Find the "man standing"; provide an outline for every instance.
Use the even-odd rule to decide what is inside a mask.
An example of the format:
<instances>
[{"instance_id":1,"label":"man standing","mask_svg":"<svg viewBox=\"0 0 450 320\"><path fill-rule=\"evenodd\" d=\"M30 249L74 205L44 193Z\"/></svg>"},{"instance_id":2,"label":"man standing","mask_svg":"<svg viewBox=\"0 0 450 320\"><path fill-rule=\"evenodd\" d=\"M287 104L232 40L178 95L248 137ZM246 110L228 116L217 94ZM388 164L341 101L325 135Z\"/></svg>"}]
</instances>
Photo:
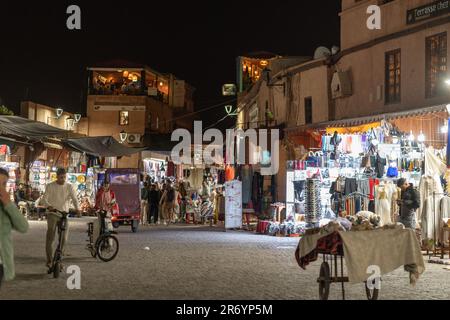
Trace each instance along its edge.
<instances>
[{"instance_id":1,"label":"man standing","mask_svg":"<svg viewBox=\"0 0 450 320\"><path fill-rule=\"evenodd\" d=\"M140 222L143 226L147 224L148 218L147 220L148 208L148 200L149 196L148 194L149 192L148 187L148 183L144 181L143 186L141 189L141 213Z\"/></svg>"},{"instance_id":2,"label":"man standing","mask_svg":"<svg viewBox=\"0 0 450 320\"><path fill-rule=\"evenodd\" d=\"M152 184L150 189L148 198L149 200L149 211L148 220L149 224L151 223L151 219L153 216L153 223L156 225L158 223L159 205L160 197L160 193L158 189L156 184Z\"/></svg>"},{"instance_id":3,"label":"man standing","mask_svg":"<svg viewBox=\"0 0 450 320\"><path fill-rule=\"evenodd\" d=\"M45 192L40 202L40 204L46 207L48 212L55 210L65 212L69 212L70 208L70 202L72 202L78 213L79 211L79 206L77 197L74 188L68 183L66 183L66 170L60 167L57 171L57 180L47 185ZM46 245L47 265L50 269L53 259L53 242L55 238L58 223L62 218L51 213L47 215L47 224L48 226L46 238ZM68 238L69 225L67 222L66 230L62 239L62 247L63 253L65 244Z\"/></svg>"},{"instance_id":4,"label":"man standing","mask_svg":"<svg viewBox=\"0 0 450 320\"><path fill-rule=\"evenodd\" d=\"M9 173L5 170L0 168L0 287L3 278L7 281L14 279L15 275L13 246L11 236L11 231L16 230L22 233L28 232L28 222L20 212L10 198L10 194L6 191L7 182L9 178Z\"/></svg>"},{"instance_id":5,"label":"man standing","mask_svg":"<svg viewBox=\"0 0 450 320\"><path fill-rule=\"evenodd\" d=\"M407 228L415 230L416 228L416 223L415 214L416 210L420 207L420 195L418 191L414 188L412 184L407 183L406 179L402 178L397 181L398 188L401 188L402 192L401 200L397 201L400 206L400 222Z\"/></svg>"}]
</instances>

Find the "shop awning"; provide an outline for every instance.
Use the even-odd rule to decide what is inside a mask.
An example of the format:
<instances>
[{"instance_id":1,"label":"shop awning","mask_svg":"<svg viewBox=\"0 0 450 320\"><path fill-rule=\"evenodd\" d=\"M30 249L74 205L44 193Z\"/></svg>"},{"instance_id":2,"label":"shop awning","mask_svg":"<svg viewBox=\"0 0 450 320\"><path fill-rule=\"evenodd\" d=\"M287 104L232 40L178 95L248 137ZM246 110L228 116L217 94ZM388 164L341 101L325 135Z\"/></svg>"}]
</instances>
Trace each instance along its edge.
<instances>
[{"instance_id":1,"label":"shop awning","mask_svg":"<svg viewBox=\"0 0 450 320\"><path fill-rule=\"evenodd\" d=\"M390 113L381 114L363 117L339 120L322 123L317 125L317 126L330 128L334 127L338 128L341 127L345 127L360 126L380 122L384 120L386 121L404 118L415 117L429 114L442 112L446 112L446 105L440 105L436 106L409 110L400 112Z\"/></svg>"},{"instance_id":2,"label":"shop awning","mask_svg":"<svg viewBox=\"0 0 450 320\"><path fill-rule=\"evenodd\" d=\"M0 133L16 136L33 140L39 140L43 138L52 137L68 137L69 131L50 126L44 123L35 121L20 117L14 116L0 116Z\"/></svg>"},{"instance_id":3,"label":"shop awning","mask_svg":"<svg viewBox=\"0 0 450 320\"><path fill-rule=\"evenodd\" d=\"M145 150L145 148L130 148L125 146L121 144L112 137L88 137L84 138L68 139L63 141L66 145L80 152L85 153L92 156L101 157L114 157L129 156L133 154L138 153Z\"/></svg>"}]
</instances>

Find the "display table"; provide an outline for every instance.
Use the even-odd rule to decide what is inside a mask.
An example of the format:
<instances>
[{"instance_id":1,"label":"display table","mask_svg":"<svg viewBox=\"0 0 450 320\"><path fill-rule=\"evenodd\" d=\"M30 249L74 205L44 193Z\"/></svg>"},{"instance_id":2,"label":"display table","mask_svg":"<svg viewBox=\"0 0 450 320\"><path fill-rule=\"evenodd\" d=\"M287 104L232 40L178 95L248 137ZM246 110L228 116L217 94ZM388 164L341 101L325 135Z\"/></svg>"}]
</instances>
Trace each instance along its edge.
<instances>
[{"instance_id":1,"label":"display table","mask_svg":"<svg viewBox=\"0 0 450 320\"><path fill-rule=\"evenodd\" d=\"M370 231L326 232L323 228L320 233L314 234L308 234L301 238L295 254L299 266L304 269L308 263L317 260L318 256L316 248L319 240L335 233L337 233L341 241L348 277L350 283L358 283L365 282L371 274L367 272L368 268L372 266L376 266L380 268L381 276L389 273L403 266L414 266L414 270L411 271L416 280L425 270L425 266L419 243L417 240L414 230L406 229L379 229Z\"/></svg>"},{"instance_id":2,"label":"display table","mask_svg":"<svg viewBox=\"0 0 450 320\"><path fill-rule=\"evenodd\" d=\"M269 229L270 221L258 221L257 230L256 228L256 233L262 234L266 234L268 227Z\"/></svg>"}]
</instances>

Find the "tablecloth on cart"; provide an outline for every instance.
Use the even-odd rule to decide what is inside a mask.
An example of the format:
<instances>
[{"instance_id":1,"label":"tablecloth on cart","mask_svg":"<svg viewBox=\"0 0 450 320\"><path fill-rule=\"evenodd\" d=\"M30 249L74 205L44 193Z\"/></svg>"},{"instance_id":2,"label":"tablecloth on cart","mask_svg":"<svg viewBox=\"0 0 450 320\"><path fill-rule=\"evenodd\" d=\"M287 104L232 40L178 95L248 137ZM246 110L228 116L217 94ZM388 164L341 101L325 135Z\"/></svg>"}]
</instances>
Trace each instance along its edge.
<instances>
[{"instance_id":1,"label":"tablecloth on cart","mask_svg":"<svg viewBox=\"0 0 450 320\"><path fill-rule=\"evenodd\" d=\"M356 283L365 282L372 273L367 272L368 266L378 266L381 272L381 276L391 272L402 266L408 266L404 269L409 271L416 281L425 270L425 266L420 246L414 231L409 229L391 229L387 230L380 229L369 231L354 231L346 232L336 231L342 241L345 262L350 283ZM318 256L314 257L314 253L320 240L333 234L333 232L322 232L322 233L304 236L300 241L296 251L296 258L301 268L305 268L309 261L314 261ZM303 257L311 257L305 261Z\"/></svg>"}]
</instances>

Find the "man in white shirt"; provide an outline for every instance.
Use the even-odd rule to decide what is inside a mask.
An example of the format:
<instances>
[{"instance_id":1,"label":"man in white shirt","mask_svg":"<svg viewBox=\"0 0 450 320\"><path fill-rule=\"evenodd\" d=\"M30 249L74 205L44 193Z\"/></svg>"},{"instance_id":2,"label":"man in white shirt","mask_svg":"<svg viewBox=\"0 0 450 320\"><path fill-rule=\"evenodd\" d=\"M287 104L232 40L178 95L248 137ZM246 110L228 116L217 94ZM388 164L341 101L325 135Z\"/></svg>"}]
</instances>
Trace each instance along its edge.
<instances>
[{"instance_id":1,"label":"man in white shirt","mask_svg":"<svg viewBox=\"0 0 450 320\"><path fill-rule=\"evenodd\" d=\"M46 207L48 212L47 217L47 221L48 227L46 237L46 245L47 265L50 269L53 258L53 244L57 229L58 222L62 218L49 212L56 210L69 213L71 201L78 213L79 211L79 206L77 196L74 189L70 184L66 182L66 170L61 168L57 170L57 180L47 185L45 192L40 201L41 205ZM65 244L68 238L69 224L67 223L65 232L62 241L62 247L63 253Z\"/></svg>"}]
</instances>

